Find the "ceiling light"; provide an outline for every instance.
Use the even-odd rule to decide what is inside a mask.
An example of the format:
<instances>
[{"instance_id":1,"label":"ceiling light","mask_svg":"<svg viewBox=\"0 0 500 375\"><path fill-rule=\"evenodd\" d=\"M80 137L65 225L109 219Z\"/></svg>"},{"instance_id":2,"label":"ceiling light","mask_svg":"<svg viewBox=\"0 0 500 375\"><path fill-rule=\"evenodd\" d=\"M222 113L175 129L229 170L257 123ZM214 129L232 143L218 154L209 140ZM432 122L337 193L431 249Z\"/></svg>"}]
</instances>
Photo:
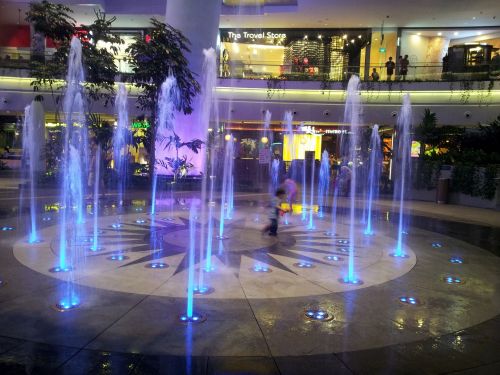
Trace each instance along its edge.
<instances>
[{"instance_id":1,"label":"ceiling light","mask_svg":"<svg viewBox=\"0 0 500 375\"><path fill-rule=\"evenodd\" d=\"M459 33L460 32L456 31L454 33L455 36L459 35Z\"/></svg>"},{"instance_id":2,"label":"ceiling light","mask_svg":"<svg viewBox=\"0 0 500 375\"><path fill-rule=\"evenodd\" d=\"M477 17L472 17L473 20L477 19L475 18Z\"/></svg>"},{"instance_id":3,"label":"ceiling light","mask_svg":"<svg viewBox=\"0 0 500 375\"><path fill-rule=\"evenodd\" d=\"M479 31L475 34L478 35L482 35L482 32Z\"/></svg>"},{"instance_id":4,"label":"ceiling light","mask_svg":"<svg viewBox=\"0 0 500 375\"><path fill-rule=\"evenodd\" d=\"M342 38L345 39L347 39L348 35L347 37L347 34L344 34Z\"/></svg>"},{"instance_id":5,"label":"ceiling light","mask_svg":"<svg viewBox=\"0 0 500 375\"><path fill-rule=\"evenodd\" d=\"M351 43L354 43L355 41L355 39L351 39Z\"/></svg>"},{"instance_id":6,"label":"ceiling light","mask_svg":"<svg viewBox=\"0 0 500 375\"><path fill-rule=\"evenodd\" d=\"M318 35L318 39L322 39L322 35Z\"/></svg>"},{"instance_id":7,"label":"ceiling light","mask_svg":"<svg viewBox=\"0 0 500 375\"><path fill-rule=\"evenodd\" d=\"M438 36L442 36L442 32L438 32L437 36L438 34Z\"/></svg>"},{"instance_id":8,"label":"ceiling light","mask_svg":"<svg viewBox=\"0 0 500 375\"><path fill-rule=\"evenodd\" d=\"M416 34L420 36L420 35L423 33L419 32Z\"/></svg>"},{"instance_id":9,"label":"ceiling light","mask_svg":"<svg viewBox=\"0 0 500 375\"><path fill-rule=\"evenodd\" d=\"M308 39L308 35L304 35L304 39Z\"/></svg>"}]
</instances>

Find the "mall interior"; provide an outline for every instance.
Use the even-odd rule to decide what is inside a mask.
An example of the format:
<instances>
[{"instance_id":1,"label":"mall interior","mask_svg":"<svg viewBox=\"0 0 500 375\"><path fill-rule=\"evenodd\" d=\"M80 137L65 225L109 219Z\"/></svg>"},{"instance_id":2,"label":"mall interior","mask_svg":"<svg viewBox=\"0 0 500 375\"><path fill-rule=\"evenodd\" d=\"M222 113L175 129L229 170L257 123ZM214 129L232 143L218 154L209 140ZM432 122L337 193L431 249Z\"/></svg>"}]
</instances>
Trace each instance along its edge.
<instances>
[{"instance_id":1,"label":"mall interior","mask_svg":"<svg viewBox=\"0 0 500 375\"><path fill-rule=\"evenodd\" d=\"M494 0L398 2L306 0L96 0L2 0L0 7L0 374L315 374L500 374L500 18L500 5Z\"/></svg>"}]
</instances>

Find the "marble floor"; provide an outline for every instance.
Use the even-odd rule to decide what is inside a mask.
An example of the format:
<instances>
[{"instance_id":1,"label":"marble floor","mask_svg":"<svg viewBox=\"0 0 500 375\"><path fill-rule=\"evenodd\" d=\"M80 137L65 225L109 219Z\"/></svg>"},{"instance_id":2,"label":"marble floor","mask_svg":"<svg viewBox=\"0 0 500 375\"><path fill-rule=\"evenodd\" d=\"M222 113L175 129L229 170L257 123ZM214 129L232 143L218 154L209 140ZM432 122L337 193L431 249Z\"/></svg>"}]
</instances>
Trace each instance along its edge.
<instances>
[{"instance_id":1,"label":"marble floor","mask_svg":"<svg viewBox=\"0 0 500 375\"><path fill-rule=\"evenodd\" d=\"M192 217L196 233L194 246L195 282L208 292L194 296L194 310L207 319L201 323L182 323L179 318L186 310L189 251L189 199L178 198L174 206L160 206L157 215L148 214L147 193L135 192L123 210L116 209L112 196L102 202L98 219L98 247L94 247L94 219L91 207L73 240L78 252L70 254L73 272L50 272L60 264L61 235L58 218L60 211L50 193L40 197L39 243L28 244L25 213L18 214L15 191L0 191L0 225L9 230L0 231L0 373L67 374L411 374L500 374L500 227L487 222L489 214L495 221L497 213L483 209L483 217L474 209L472 223L467 220L468 208L454 208L450 216L436 206L414 211L404 241L405 258L391 256L397 244L394 217L382 202L375 218L375 236L364 235L364 224L356 225L350 237L347 218L340 214L333 228L330 213L305 224L297 214L282 221L277 238L260 233L268 217L260 195L239 194L233 218L224 222L224 240L212 239L210 259L200 249L201 233L207 233L209 224L198 211ZM68 292L68 284L80 303L77 309L61 312L53 308ZM330 318L318 322L307 315L307 311L322 309ZM345 284L351 261L358 284ZM220 220L218 213L212 223L218 235Z\"/></svg>"}]
</instances>

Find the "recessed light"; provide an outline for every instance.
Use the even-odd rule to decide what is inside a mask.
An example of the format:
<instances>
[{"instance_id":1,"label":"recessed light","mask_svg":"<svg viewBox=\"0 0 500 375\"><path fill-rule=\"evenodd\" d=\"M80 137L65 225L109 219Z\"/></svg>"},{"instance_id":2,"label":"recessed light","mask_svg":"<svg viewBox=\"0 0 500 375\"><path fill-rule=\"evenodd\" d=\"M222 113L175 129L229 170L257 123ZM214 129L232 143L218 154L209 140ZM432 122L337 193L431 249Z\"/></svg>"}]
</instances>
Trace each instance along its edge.
<instances>
[{"instance_id":1,"label":"recessed light","mask_svg":"<svg viewBox=\"0 0 500 375\"><path fill-rule=\"evenodd\" d=\"M344 34L342 38L345 39L347 39L348 35L347 37L347 34Z\"/></svg>"},{"instance_id":2,"label":"recessed light","mask_svg":"<svg viewBox=\"0 0 500 375\"><path fill-rule=\"evenodd\" d=\"M438 34L438 36L442 36L442 32L438 32L437 36Z\"/></svg>"},{"instance_id":3,"label":"recessed light","mask_svg":"<svg viewBox=\"0 0 500 375\"><path fill-rule=\"evenodd\" d=\"M417 35L419 36L423 33L420 32L418 32Z\"/></svg>"},{"instance_id":4,"label":"recessed light","mask_svg":"<svg viewBox=\"0 0 500 375\"><path fill-rule=\"evenodd\" d=\"M479 31L475 34L478 35L482 35L482 32Z\"/></svg>"},{"instance_id":5,"label":"recessed light","mask_svg":"<svg viewBox=\"0 0 500 375\"><path fill-rule=\"evenodd\" d=\"M459 33L460 32L456 31L454 33L455 36L459 35Z\"/></svg>"},{"instance_id":6,"label":"recessed light","mask_svg":"<svg viewBox=\"0 0 500 375\"><path fill-rule=\"evenodd\" d=\"M322 39L322 35L320 35L322 34L318 35L318 39Z\"/></svg>"}]
</instances>

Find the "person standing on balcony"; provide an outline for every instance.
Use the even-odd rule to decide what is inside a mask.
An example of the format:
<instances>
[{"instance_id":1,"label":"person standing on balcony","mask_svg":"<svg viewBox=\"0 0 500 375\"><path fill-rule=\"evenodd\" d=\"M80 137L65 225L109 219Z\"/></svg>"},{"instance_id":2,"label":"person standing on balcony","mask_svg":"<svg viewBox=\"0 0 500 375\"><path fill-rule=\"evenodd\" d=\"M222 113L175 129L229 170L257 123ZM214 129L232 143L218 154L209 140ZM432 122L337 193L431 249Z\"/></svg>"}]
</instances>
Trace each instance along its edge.
<instances>
[{"instance_id":1,"label":"person standing on balcony","mask_svg":"<svg viewBox=\"0 0 500 375\"><path fill-rule=\"evenodd\" d=\"M387 72L387 81L391 81L392 79L392 75L394 74L395 64L392 57L389 57L389 59L385 64Z\"/></svg>"},{"instance_id":2,"label":"person standing on balcony","mask_svg":"<svg viewBox=\"0 0 500 375\"><path fill-rule=\"evenodd\" d=\"M408 72L409 63L408 56L409 55L405 55L403 59L401 61L400 69L400 73L402 77L403 80L406 80L406 76Z\"/></svg>"},{"instance_id":3,"label":"person standing on balcony","mask_svg":"<svg viewBox=\"0 0 500 375\"><path fill-rule=\"evenodd\" d=\"M380 77L378 72L377 72L376 68L373 68L371 75L371 77L374 82L379 81Z\"/></svg>"}]
</instances>

